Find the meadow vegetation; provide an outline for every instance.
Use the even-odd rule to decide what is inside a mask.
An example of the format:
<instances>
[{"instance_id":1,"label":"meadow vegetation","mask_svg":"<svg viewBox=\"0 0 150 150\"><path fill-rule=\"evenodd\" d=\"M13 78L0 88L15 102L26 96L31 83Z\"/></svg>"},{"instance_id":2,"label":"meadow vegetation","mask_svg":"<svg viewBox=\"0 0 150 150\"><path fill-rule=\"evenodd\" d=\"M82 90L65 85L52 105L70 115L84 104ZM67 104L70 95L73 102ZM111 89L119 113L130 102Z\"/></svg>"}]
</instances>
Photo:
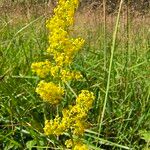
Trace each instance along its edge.
<instances>
[{"instance_id":1,"label":"meadow vegetation","mask_svg":"<svg viewBox=\"0 0 150 150\"><path fill-rule=\"evenodd\" d=\"M96 150L104 149L107 150L122 150L126 149L145 150L150 150L150 27L149 13L142 15L137 12L132 12L128 6L123 3L119 12L118 8L114 13L108 14L105 6L101 9L94 9L91 6L80 9L76 12L74 30L71 37L82 37L85 41L84 46L76 54L71 67L76 70L80 71L83 77L83 81L74 81L64 85L67 92L64 97L62 107L66 107L69 104L75 104L75 95L80 93L81 90L88 90L94 93L95 99L92 107L89 111L86 120L88 124L83 136L79 139L91 149ZM15 11L3 10L0 16L0 149L8 150L11 149L15 150L22 149L65 149L65 141L71 136L67 133L59 136L45 135L43 131L45 119L54 119L58 113L63 109L59 107L57 109L49 103L43 101L35 91L37 86L41 79L32 72L31 68L32 62L40 62L49 58L46 53L46 49L49 47L48 40L49 33L45 25L47 19L52 16L52 9L44 5L44 9L38 6L31 10L27 8L28 12L25 14L21 7L15 8ZM36 12L39 8L40 12Z\"/></svg>"}]
</instances>

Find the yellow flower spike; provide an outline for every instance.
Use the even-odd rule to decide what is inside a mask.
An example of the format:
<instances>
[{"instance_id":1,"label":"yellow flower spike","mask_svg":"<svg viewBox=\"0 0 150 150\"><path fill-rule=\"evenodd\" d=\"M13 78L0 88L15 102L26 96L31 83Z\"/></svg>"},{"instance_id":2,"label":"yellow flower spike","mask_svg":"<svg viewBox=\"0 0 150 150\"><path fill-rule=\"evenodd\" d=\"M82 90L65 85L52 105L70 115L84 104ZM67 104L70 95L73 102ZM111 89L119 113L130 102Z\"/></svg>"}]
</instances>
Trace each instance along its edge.
<instances>
[{"instance_id":1,"label":"yellow flower spike","mask_svg":"<svg viewBox=\"0 0 150 150\"><path fill-rule=\"evenodd\" d=\"M41 62L32 64L32 70L42 77L47 77L50 73L52 77L62 83L66 81L77 80L82 79L82 74L78 71L70 70L70 67L76 53L83 47L84 41L82 38L71 38L70 34L73 27L74 21L75 10L76 10L79 4L79 0L59 0L57 6L54 10L54 16L46 22L46 26L50 32L48 37L49 43L49 47L47 48L47 52L51 57L52 62ZM62 111L62 117L56 116L54 120L45 121L44 131L46 135L56 135L58 136L68 131L75 135L79 137L83 135L86 125L85 123L87 118L88 112L92 107L92 102L93 104L94 97L93 93L83 89L76 99L76 103L74 106L70 106ZM37 86L36 91L44 101L48 102L53 105L56 105L60 103L63 97L64 93L64 89L57 85L52 82L41 81ZM88 150L88 148L84 143L77 142L72 139L74 143L70 143L73 142L69 140L65 142L67 148L71 148L74 150Z\"/></svg>"},{"instance_id":2,"label":"yellow flower spike","mask_svg":"<svg viewBox=\"0 0 150 150\"><path fill-rule=\"evenodd\" d=\"M44 81L40 81L40 82L37 87L36 90L36 91L44 101L48 102L52 104L58 104L62 99L63 94L64 96L64 90L62 88L51 82L48 83Z\"/></svg>"},{"instance_id":3,"label":"yellow flower spike","mask_svg":"<svg viewBox=\"0 0 150 150\"><path fill-rule=\"evenodd\" d=\"M74 24L73 23L75 10L77 8L79 1L77 0L69 0L63 1L60 0L58 3L57 7L54 10L54 17L51 18L46 24L47 27L50 31L49 39L50 47L48 48L48 52L52 52L54 54L53 52L62 50L66 51L65 56L71 57L73 58L74 53L79 50L82 46L84 42L84 40L80 38L72 40L72 43L70 43L69 31L69 27ZM69 63L73 60L71 58L70 60ZM67 52L70 51L71 49L71 52ZM56 57L55 60L57 60Z\"/></svg>"}]
</instances>

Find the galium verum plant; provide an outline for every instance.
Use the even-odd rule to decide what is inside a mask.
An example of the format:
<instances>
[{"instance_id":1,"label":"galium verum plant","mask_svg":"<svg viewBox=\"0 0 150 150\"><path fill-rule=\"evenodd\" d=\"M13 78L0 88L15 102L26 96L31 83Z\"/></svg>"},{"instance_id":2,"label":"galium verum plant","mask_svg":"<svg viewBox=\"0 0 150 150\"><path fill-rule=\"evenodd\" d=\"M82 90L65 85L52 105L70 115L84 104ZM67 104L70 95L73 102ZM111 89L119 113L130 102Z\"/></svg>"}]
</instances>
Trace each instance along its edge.
<instances>
[{"instance_id":1,"label":"galium verum plant","mask_svg":"<svg viewBox=\"0 0 150 150\"><path fill-rule=\"evenodd\" d=\"M51 58L42 62L38 62L32 63L31 69L42 79L37 86L36 91L44 101L48 102L57 108L57 105L61 105L66 89L64 89L63 84L66 82L74 80L79 80L83 78L81 72L71 69L71 65L75 55L82 47L85 41L81 38L72 38L70 33L73 29L75 12L78 6L79 2L78 0L59 0L57 6L54 10L54 16L46 22L46 26L49 31L48 41L49 39L49 46L47 49L47 55ZM45 123L44 131L46 135L54 135L58 136L68 132L73 138L66 140L65 144L67 148L70 148L76 150L86 150L89 148L78 139L84 134L84 131L87 125L86 120L89 111L92 107L92 104L94 100L94 94L87 90L82 90L78 96L76 97L76 101L75 105L69 105L68 108L64 108L61 115L58 114L53 120L46 120Z\"/></svg>"}]
</instances>

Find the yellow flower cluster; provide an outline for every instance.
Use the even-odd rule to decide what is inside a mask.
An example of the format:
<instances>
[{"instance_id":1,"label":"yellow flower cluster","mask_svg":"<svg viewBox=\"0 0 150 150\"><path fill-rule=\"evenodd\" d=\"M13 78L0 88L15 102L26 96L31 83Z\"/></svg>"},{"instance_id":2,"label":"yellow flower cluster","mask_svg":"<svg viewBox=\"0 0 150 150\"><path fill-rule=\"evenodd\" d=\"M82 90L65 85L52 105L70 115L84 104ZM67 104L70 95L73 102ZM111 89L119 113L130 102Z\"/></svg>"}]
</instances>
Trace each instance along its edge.
<instances>
[{"instance_id":1,"label":"yellow flower cluster","mask_svg":"<svg viewBox=\"0 0 150 150\"><path fill-rule=\"evenodd\" d=\"M67 148L72 148L72 150L89 150L88 146L84 144L80 141L73 141L70 139L68 140L67 141L66 139L65 144ZM74 142L74 143L73 144L73 142Z\"/></svg>"},{"instance_id":2,"label":"yellow flower cluster","mask_svg":"<svg viewBox=\"0 0 150 150\"><path fill-rule=\"evenodd\" d=\"M31 67L32 71L36 73L39 77L44 78L50 74L51 64L47 59L45 62L40 62L32 63Z\"/></svg>"},{"instance_id":3,"label":"yellow flower cluster","mask_svg":"<svg viewBox=\"0 0 150 150\"><path fill-rule=\"evenodd\" d=\"M88 146L82 143L78 143L74 145L76 146L73 147L73 150L89 150Z\"/></svg>"},{"instance_id":4,"label":"yellow flower cluster","mask_svg":"<svg viewBox=\"0 0 150 150\"><path fill-rule=\"evenodd\" d=\"M75 79L78 80L82 78L82 74L81 73L76 71L77 72L73 71L62 69L60 73L61 73L61 80L63 81L67 81Z\"/></svg>"},{"instance_id":5,"label":"yellow flower cluster","mask_svg":"<svg viewBox=\"0 0 150 150\"><path fill-rule=\"evenodd\" d=\"M82 90L80 94L78 96L76 100L76 105L72 106L69 106L69 108L62 111L62 118L57 116L54 120L46 121L45 124L44 131L46 135L52 135L50 134L60 135L65 133L63 132L71 131L73 135L78 135L76 136L83 135L84 131L86 127L86 120L88 112L91 109L93 101L94 101L94 97L93 93L86 90Z\"/></svg>"},{"instance_id":6,"label":"yellow flower cluster","mask_svg":"<svg viewBox=\"0 0 150 150\"><path fill-rule=\"evenodd\" d=\"M48 82L42 81L41 80L36 89L36 91L40 96L43 100L49 102L51 104L58 104L62 98L62 97L64 94L64 90L60 87L59 87L55 84L52 82L46 83Z\"/></svg>"}]
</instances>

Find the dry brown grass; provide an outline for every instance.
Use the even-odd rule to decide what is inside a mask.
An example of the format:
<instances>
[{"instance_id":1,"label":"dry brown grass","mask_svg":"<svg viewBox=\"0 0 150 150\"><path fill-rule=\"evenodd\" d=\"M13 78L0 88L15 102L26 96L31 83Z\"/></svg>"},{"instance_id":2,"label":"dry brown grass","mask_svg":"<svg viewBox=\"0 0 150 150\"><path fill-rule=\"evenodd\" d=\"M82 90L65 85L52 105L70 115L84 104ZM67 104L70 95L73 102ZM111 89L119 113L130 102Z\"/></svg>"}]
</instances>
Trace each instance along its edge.
<instances>
[{"instance_id":1,"label":"dry brown grass","mask_svg":"<svg viewBox=\"0 0 150 150\"><path fill-rule=\"evenodd\" d=\"M41 16L48 18L53 14L53 10L54 6L52 3L36 4L32 5L27 3L6 3L2 5L1 6L0 13L0 17L7 22L8 22L14 25L20 23L28 23L33 19L37 18ZM93 4L87 6L83 8L80 8L76 14L75 34L76 33L85 37L83 38L88 38L89 31L93 33L93 37L97 38L97 29L101 27L103 28L104 20L104 14L101 5L98 6L100 7L94 7ZM130 24L132 29L130 32L130 35L134 35L132 37L139 31L137 30L143 27L143 26L148 29L150 25L150 13L148 14L142 15L138 12L133 11L129 9L129 14L127 14L127 8L128 7L124 6L122 12L120 22L120 32L119 32L121 40L126 40L126 38L124 35L126 28L127 24L127 20L130 20ZM106 13L106 30L110 33L110 37L114 29L115 22L116 18L116 12L115 12L111 14Z\"/></svg>"},{"instance_id":2,"label":"dry brown grass","mask_svg":"<svg viewBox=\"0 0 150 150\"><path fill-rule=\"evenodd\" d=\"M18 19L30 20L33 17L38 17L42 15L51 15L53 11L54 6L55 7L53 3L49 2L50 3L42 3L38 4L38 3L33 4L29 3L11 3L7 1L4 3L0 3L0 16L9 16L9 17L14 19L14 22ZM87 6L83 7L80 8L76 16L78 16L78 22L82 22L82 23L87 25L87 21L90 26L94 24L94 25L100 22L103 22L103 11L102 4L98 5L94 2ZM141 20L141 18L148 18L150 17L150 13L148 14L143 15L140 13L131 9L130 10L131 16L136 19ZM108 24L109 23L112 23L114 19L114 16L116 16L117 10L110 14L106 12ZM127 7L124 5L122 16L124 18L126 18ZM106 8L107 10L107 5Z\"/></svg>"}]
</instances>

